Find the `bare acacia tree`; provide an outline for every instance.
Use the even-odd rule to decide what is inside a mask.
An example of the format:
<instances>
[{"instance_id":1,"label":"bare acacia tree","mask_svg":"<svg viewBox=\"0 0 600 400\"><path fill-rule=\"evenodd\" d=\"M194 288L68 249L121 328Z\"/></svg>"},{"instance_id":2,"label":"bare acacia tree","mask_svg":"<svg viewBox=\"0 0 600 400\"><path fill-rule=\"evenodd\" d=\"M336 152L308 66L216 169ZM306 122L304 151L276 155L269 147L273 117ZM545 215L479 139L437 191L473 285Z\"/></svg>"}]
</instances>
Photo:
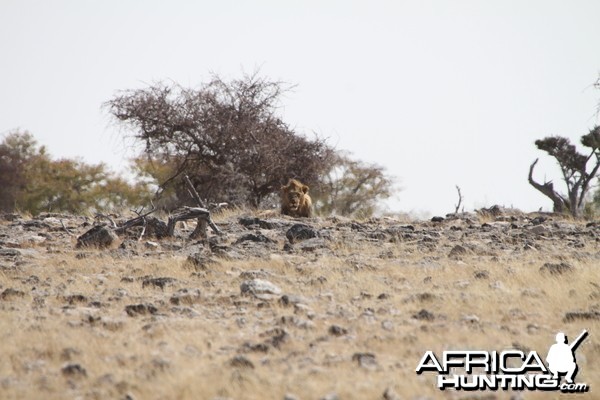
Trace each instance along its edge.
<instances>
[{"instance_id":1,"label":"bare acacia tree","mask_svg":"<svg viewBox=\"0 0 600 400\"><path fill-rule=\"evenodd\" d=\"M561 171L563 179L567 188L567 195L562 194L555 189L552 181L541 184L535 181L533 177L533 172L538 160L536 159L530 166L528 178L530 184L553 201L553 210L560 213L569 211L574 217L580 217L583 213L585 199L593 181L597 176L600 165L600 126L597 126L581 138L581 144L590 150L587 155L579 153L574 145L570 143L569 139L562 137L547 137L535 142L537 147L556 159ZM588 164L592 160L592 168L588 173Z\"/></svg>"},{"instance_id":2,"label":"bare acacia tree","mask_svg":"<svg viewBox=\"0 0 600 400\"><path fill-rule=\"evenodd\" d=\"M118 122L133 132L135 138L145 143L145 152L148 157L174 163L174 175L159 184L165 186L170 183L178 183L183 188L183 180L179 178L185 173L189 175L193 183L208 200L258 206L265 197L274 192L290 178L297 178L310 184L318 181L321 173L327 169L334 151L320 138L311 140L296 133L276 115L280 98L286 89L281 82L274 82L253 74L227 83L217 76L197 89L184 88L178 85L158 83L145 89L122 91L104 105Z\"/></svg>"}]
</instances>

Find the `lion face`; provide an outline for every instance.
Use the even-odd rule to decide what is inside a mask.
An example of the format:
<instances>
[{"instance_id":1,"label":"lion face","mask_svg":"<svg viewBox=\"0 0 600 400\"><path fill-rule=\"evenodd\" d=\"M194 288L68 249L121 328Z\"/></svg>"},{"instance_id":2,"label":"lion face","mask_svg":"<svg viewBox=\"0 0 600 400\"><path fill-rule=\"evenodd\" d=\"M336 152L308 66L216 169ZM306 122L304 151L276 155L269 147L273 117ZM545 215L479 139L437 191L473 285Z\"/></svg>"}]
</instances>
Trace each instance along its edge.
<instances>
[{"instance_id":1,"label":"lion face","mask_svg":"<svg viewBox=\"0 0 600 400\"><path fill-rule=\"evenodd\" d=\"M286 186L281 187L281 196L282 214L298 217L311 217L311 212L312 202L310 197L308 194L309 187L294 179L291 179Z\"/></svg>"},{"instance_id":2,"label":"lion face","mask_svg":"<svg viewBox=\"0 0 600 400\"><path fill-rule=\"evenodd\" d=\"M291 190L287 192L288 205L290 210L297 211L299 208L301 204L301 200L302 200L305 193L303 190Z\"/></svg>"}]
</instances>

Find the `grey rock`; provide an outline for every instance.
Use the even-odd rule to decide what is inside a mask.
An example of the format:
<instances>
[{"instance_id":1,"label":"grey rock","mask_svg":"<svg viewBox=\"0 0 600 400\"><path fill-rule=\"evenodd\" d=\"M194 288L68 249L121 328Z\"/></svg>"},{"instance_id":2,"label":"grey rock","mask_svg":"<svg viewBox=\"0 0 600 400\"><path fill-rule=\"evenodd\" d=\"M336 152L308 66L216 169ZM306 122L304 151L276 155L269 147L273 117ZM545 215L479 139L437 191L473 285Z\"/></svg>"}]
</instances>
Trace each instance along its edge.
<instances>
[{"instance_id":1,"label":"grey rock","mask_svg":"<svg viewBox=\"0 0 600 400\"><path fill-rule=\"evenodd\" d=\"M262 229L268 229L268 230L281 228L284 224L280 221L276 221L264 220L259 218L253 217L242 217L237 221L242 225L249 228L253 228L258 227Z\"/></svg>"},{"instance_id":2,"label":"grey rock","mask_svg":"<svg viewBox=\"0 0 600 400\"><path fill-rule=\"evenodd\" d=\"M286 237L290 243L296 243L300 241L318 237L320 236L317 230L308 225L304 224L294 224L286 233Z\"/></svg>"},{"instance_id":3,"label":"grey rock","mask_svg":"<svg viewBox=\"0 0 600 400\"><path fill-rule=\"evenodd\" d=\"M453 258L455 258L468 254L468 250L464 247L461 245L455 245L451 250L448 255L448 257Z\"/></svg>"},{"instance_id":4,"label":"grey rock","mask_svg":"<svg viewBox=\"0 0 600 400\"><path fill-rule=\"evenodd\" d=\"M144 288L148 286L151 286L159 288L163 290L166 286L170 286L174 284L177 280L175 278L165 277L159 277L157 278L149 277L142 280L142 288Z\"/></svg>"},{"instance_id":5,"label":"grey rock","mask_svg":"<svg viewBox=\"0 0 600 400\"><path fill-rule=\"evenodd\" d=\"M587 321L600 321L600 312L596 311L591 311L587 312L583 311L576 311L574 312L567 312L563 319L564 322Z\"/></svg>"},{"instance_id":6,"label":"grey rock","mask_svg":"<svg viewBox=\"0 0 600 400\"><path fill-rule=\"evenodd\" d=\"M550 231L546 226L542 225L536 225L528 229L528 233L529 232L536 235L546 235L551 232Z\"/></svg>"},{"instance_id":7,"label":"grey rock","mask_svg":"<svg viewBox=\"0 0 600 400\"><path fill-rule=\"evenodd\" d=\"M82 235L78 237L76 248L87 247L91 247L104 248L109 247L119 239L117 235L109 228L105 226L95 226Z\"/></svg>"},{"instance_id":8,"label":"grey rock","mask_svg":"<svg viewBox=\"0 0 600 400\"><path fill-rule=\"evenodd\" d=\"M231 359L229 363L232 367L236 368L245 369L253 369L255 368L253 363L247 358L241 355L237 355Z\"/></svg>"},{"instance_id":9,"label":"grey rock","mask_svg":"<svg viewBox=\"0 0 600 400\"><path fill-rule=\"evenodd\" d=\"M261 294L265 294L280 295L282 292L280 288L272 283L266 280L260 279L253 279L241 282L240 289L242 294L255 294L253 295Z\"/></svg>"},{"instance_id":10,"label":"grey rock","mask_svg":"<svg viewBox=\"0 0 600 400\"><path fill-rule=\"evenodd\" d=\"M337 393L330 393L321 398L318 400L340 400L339 395L338 397Z\"/></svg>"},{"instance_id":11,"label":"grey rock","mask_svg":"<svg viewBox=\"0 0 600 400\"><path fill-rule=\"evenodd\" d=\"M197 271L206 271L210 265L219 263L216 259L210 256L204 254L200 252L187 256L186 264L191 266Z\"/></svg>"},{"instance_id":12,"label":"grey rock","mask_svg":"<svg viewBox=\"0 0 600 400\"><path fill-rule=\"evenodd\" d=\"M64 376L74 378L80 378L87 377L87 372L85 368L84 368L79 364L74 364L70 363L62 367L61 371Z\"/></svg>"},{"instance_id":13,"label":"grey rock","mask_svg":"<svg viewBox=\"0 0 600 400\"><path fill-rule=\"evenodd\" d=\"M14 299L22 298L26 295L25 294L24 292L20 290L11 288L7 288L1 293L0 294L0 300L7 301L16 300Z\"/></svg>"},{"instance_id":14,"label":"grey rock","mask_svg":"<svg viewBox=\"0 0 600 400\"><path fill-rule=\"evenodd\" d=\"M170 299L170 303L177 306L182 305L192 305L199 302L201 299L201 293L199 289L195 288L196 289L181 289L176 292L178 293L173 294Z\"/></svg>"},{"instance_id":15,"label":"grey rock","mask_svg":"<svg viewBox=\"0 0 600 400\"><path fill-rule=\"evenodd\" d=\"M304 241L298 244L296 248L297 249L302 251L306 251L310 252L318 250L327 248L327 245L324 239L320 238L313 238Z\"/></svg>"},{"instance_id":16,"label":"grey rock","mask_svg":"<svg viewBox=\"0 0 600 400\"><path fill-rule=\"evenodd\" d=\"M412 315L412 318L419 320L428 321L433 321L435 318L433 314L429 311L425 309L421 309L418 313Z\"/></svg>"},{"instance_id":17,"label":"grey rock","mask_svg":"<svg viewBox=\"0 0 600 400\"><path fill-rule=\"evenodd\" d=\"M561 275L568 272L572 272L573 270L572 266L570 264L563 262L559 263L546 263L540 268L540 272L543 273L548 273L552 275Z\"/></svg>"},{"instance_id":18,"label":"grey rock","mask_svg":"<svg viewBox=\"0 0 600 400\"><path fill-rule=\"evenodd\" d=\"M150 304L137 304L133 305L129 305L125 307L125 310L128 315L132 317L140 315L155 314L159 311L158 310L154 305Z\"/></svg>"},{"instance_id":19,"label":"grey rock","mask_svg":"<svg viewBox=\"0 0 600 400\"><path fill-rule=\"evenodd\" d=\"M386 388L382 396L383 398L383 400L401 400L401 397L391 388Z\"/></svg>"},{"instance_id":20,"label":"grey rock","mask_svg":"<svg viewBox=\"0 0 600 400\"><path fill-rule=\"evenodd\" d=\"M354 353L352 357L352 360L357 362L360 367L369 369L373 369L377 367L377 365L376 356L372 353Z\"/></svg>"},{"instance_id":21,"label":"grey rock","mask_svg":"<svg viewBox=\"0 0 600 400\"><path fill-rule=\"evenodd\" d=\"M261 269L262 270L250 270L241 272L239 276L240 278L248 280L253 279L264 279L272 275L272 273L266 271Z\"/></svg>"},{"instance_id":22,"label":"grey rock","mask_svg":"<svg viewBox=\"0 0 600 400\"><path fill-rule=\"evenodd\" d=\"M22 255L22 253L20 250L12 248L3 248L5 249L0 249L0 257L12 258L13 257L18 257Z\"/></svg>"},{"instance_id":23,"label":"grey rock","mask_svg":"<svg viewBox=\"0 0 600 400\"><path fill-rule=\"evenodd\" d=\"M345 328L337 325L332 325L328 330L329 334L335 336L343 336L347 334L348 332L349 331Z\"/></svg>"},{"instance_id":24,"label":"grey rock","mask_svg":"<svg viewBox=\"0 0 600 400\"><path fill-rule=\"evenodd\" d=\"M474 277L477 279L489 279L489 271L485 270L478 270L474 272Z\"/></svg>"},{"instance_id":25,"label":"grey rock","mask_svg":"<svg viewBox=\"0 0 600 400\"><path fill-rule=\"evenodd\" d=\"M260 243L265 243L272 244L270 243L275 243L277 242L269 238L263 234L259 232L256 233L249 233L242 236L235 242L235 244L239 244L248 241Z\"/></svg>"}]
</instances>

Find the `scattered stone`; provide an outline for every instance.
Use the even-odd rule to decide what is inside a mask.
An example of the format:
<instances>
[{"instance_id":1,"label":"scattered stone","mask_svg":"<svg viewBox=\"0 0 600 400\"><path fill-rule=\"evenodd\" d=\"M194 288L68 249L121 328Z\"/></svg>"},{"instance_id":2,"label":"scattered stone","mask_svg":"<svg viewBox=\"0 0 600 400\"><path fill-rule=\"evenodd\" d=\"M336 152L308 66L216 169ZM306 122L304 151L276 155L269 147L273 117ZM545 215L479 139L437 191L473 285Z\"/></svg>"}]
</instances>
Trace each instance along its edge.
<instances>
[{"instance_id":1,"label":"scattered stone","mask_svg":"<svg viewBox=\"0 0 600 400\"><path fill-rule=\"evenodd\" d=\"M170 303L174 305L192 305L199 302L201 298L201 294L199 289L181 289L170 298Z\"/></svg>"},{"instance_id":2,"label":"scattered stone","mask_svg":"<svg viewBox=\"0 0 600 400\"><path fill-rule=\"evenodd\" d=\"M501 207L497 205L494 205L488 208L482 208L478 210L476 210L476 213L480 214L481 216L488 217L498 217L502 215L503 211L502 207Z\"/></svg>"},{"instance_id":3,"label":"scattered stone","mask_svg":"<svg viewBox=\"0 0 600 400\"><path fill-rule=\"evenodd\" d=\"M388 320L384 320L381 324L382 329L386 330L387 331L393 331L394 329L394 325L392 321Z\"/></svg>"},{"instance_id":4,"label":"scattered stone","mask_svg":"<svg viewBox=\"0 0 600 400\"><path fill-rule=\"evenodd\" d=\"M261 269L262 270L250 270L241 272L239 276L240 278L248 280L253 279L265 279L270 276L272 275L272 274L266 271Z\"/></svg>"},{"instance_id":5,"label":"scattered stone","mask_svg":"<svg viewBox=\"0 0 600 400\"><path fill-rule=\"evenodd\" d=\"M233 358L229 361L230 366L235 367L233 368L249 369L253 369L255 368L253 363L247 358L242 355L238 355Z\"/></svg>"},{"instance_id":6,"label":"scattered stone","mask_svg":"<svg viewBox=\"0 0 600 400\"><path fill-rule=\"evenodd\" d=\"M412 315L412 318L419 320L428 321L433 321L435 317L434 317L433 313L432 313L425 309L421 309L418 313Z\"/></svg>"},{"instance_id":7,"label":"scattered stone","mask_svg":"<svg viewBox=\"0 0 600 400\"><path fill-rule=\"evenodd\" d=\"M60 358L63 361L68 361L72 360L73 356L76 356L82 353L78 350L74 348L70 347L67 348L65 348L61 351Z\"/></svg>"},{"instance_id":8,"label":"scattered stone","mask_svg":"<svg viewBox=\"0 0 600 400\"><path fill-rule=\"evenodd\" d=\"M349 331L345 328L341 327L337 325L332 325L328 330L329 334L333 335L334 336L343 336L347 334L348 332Z\"/></svg>"},{"instance_id":9,"label":"scattered stone","mask_svg":"<svg viewBox=\"0 0 600 400\"><path fill-rule=\"evenodd\" d=\"M304 224L294 224L286 233L286 237L291 244L296 243L300 241L318 237L320 236L317 230L308 225Z\"/></svg>"},{"instance_id":10,"label":"scattered stone","mask_svg":"<svg viewBox=\"0 0 600 400\"><path fill-rule=\"evenodd\" d=\"M22 298L26 295L24 292L20 290L12 288L7 288L1 293L0 294L0 300L7 301L16 300L14 299Z\"/></svg>"},{"instance_id":11,"label":"scattered stone","mask_svg":"<svg viewBox=\"0 0 600 400\"><path fill-rule=\"evenodd\" d=\"M237 221L242 225L249 228L253 228L257 227L261 229L268 229L266 230L276 229L282 227L283 225L281 222L269 221L254 217L242 217Z\"/></svg>"},{"instance_id":12,"label":"scattered stone","mask_svg":"<svg viewBox=\"0 0 600 400\"><path fill-rule=\"evenodd\" d=\"M564 322L587 321L593 320L596 321L600 320L600 312L596 311L591 311L587 312L567 312L563 319Z\"/></svg>"},{"instance_id":13,"label":"scattered stone","mask_svg":"<svg viewBox=\"0 0 600 400\"><path fill-rule=\"evenodd\" d=\"M15 213L1 213L0 215L0 219L7 221L16 221L20 219L21 217L19 214Z\"/></svg>"},{"instance_id":14,"label":"scattered stone","mask_svg":"<svg viewBox=\"0 0 600 400\"><path fill-rule=\"evenodd\" d=\"M145 243L145 247L148 249L156 250L157 249L160 247L160 244L156 242L152 241L146 241Z\"/></svg>"},{"instance_id":15,"label":"scattered stone","mask_svg":"<svg viewBox=\"0 0 600 400\"><path fill-rule=\"evenodd\" d=\"M455 245L451 250L448 255L448 257L453 258L457 258L464 255L468 254L468 250L464 247L460 245Z\"/></svg>"},{"instance_id":16,"label":"scattered stone","mask_svg":"<svg viewBox=\"0 0 600 400\"><path fill-rule=\"evenodd\" d=\"M268 338L264 341L275 348L279 348L281 344L287 341L289 337L289 335L285 329L278 327L262 333L258 336Z\"/></svg>"},{"instance_id":17,"label":"scattered stone","mask_svg":"<svg viewBox=\"0 0 600 400\"><path fill-rule=\"evenodd\" d=\"M552 275L560 275L567 272L572 272L573 270L572 266L570 264L563 262L559 263L546 263L540 268L540 272L543 273L548 273Z\"/></svg>"},{"instance_id":18,"label":"scattered stone","mask_svg":"<svg viewBox=\"0 0 600 400\"><path fill-rule=\"evenodd\" d=\"M318 400L340 400L339 395L338 397L337 393L330 393L321 398Z\"/></svg>"},{"instance_id":19,"label":"scattered stone","mask_svg":"<svg viewBox=\"0 0 600 400\"><path fill-rule=\"evenodd\" d=\"M360 367L370 369L377 367L377 363L375 355L372 353L354 353L352 357L352 361L356 361Z\"/></svg>"},{"instance_id":20,"label":"scattered stone","mask_svg":"<svg viewBox=\"0 0 600 400\"><path fill-rule=\"evenodd\" d=\"M85 295L81 294L71 294L73 295L69 295L63 296L63 300L67 303L71 305L73 305L77 303L85 303L89 300L88 299Z\"/></svg>"},{"instance_id":21,"label":"scattered stone","mask_svg":"<svg viewBox=\"0 0 600 400\"><path fill-rule=\"evenodd\" d=\"M243 350L247 352L254 352L267 353L269 350L269 345L265 343L252 344L250 343L245 343L242 347Z\"/></svg>"},{"instance_id":22,"label":"scattered stone","mask_svg":"<svg viewBox=\"0 0 600 400\"><path fill-rule=\"evenodd\" d=\"M477 270L479 271L475 271L474 274L475 279L489 279L490 276L489 271L485 270Z\"/></svg>"},{"instance_id":23,"label":"scattered stone","mask_svg":"<svg viewBox=\"0 0 600 400\"><path fill-rule=\"evenodd\" d=\"M279 299L279 303L284 306L303 304L306 304L311 302L309 299L301 296L295 295L284 295Z\"/></svg>"},{"instance_id":24,"label":"scattered stone","mask_svg":"<svg viewBox=\"0 0 600 400\"><path fill-rule=\"evenodd\" d=\"M66 377L79 378L87 377L87 371L79 364L66 364L61 370L62 374Z\"/></svg>"},{"instance_id":25,"label":"scattered stone","mask_svg":"<svg viewBox=\"0 0 600 400\"><path fill-rule=\"evenodd\" d=\"M444 221L446 219L443 217L439 216L435 216L431 218L431 222L438 223L440 223Z\"/></svg>"},{"instance_id":26,"label":"scattered stone","mask_svg":"<svg viewBox=\"0 0 600 400\"><path fill-rule=\"evenodd\" d=\"M263 234L259 232L255 233L249 233L242 236L235 242L235 244L239 244L248 241L260 243L265 243L269 244L277 242L269 238Z\"/></svg>"},{"instance_id":27,"label":"scattered stone","mask_svg":"<svg viewBox=\"0 0 600 400\"><path fill-rule=\"evenodd\" d=\"M144 288L148 286L153 286L161 289L163 291L166 286L172 286L176 281L176 279L168 277L160 277L158 278L147 278L143 279L142 284L142 288Z\"/></svg>"},{"instance_id":28,"label":"scattered stone","mask_svg":"<svg viewBox=\"0 0 600 400\"><path fill-rule=\"evenodd\" d=\"M134 305L127 305L125 308L126 313L130 316L132 317L140 315L157 314L158 310L154 305L150 304L136 304Z\"/></svg>"},{"instance_id":29,"label":"scattered stone","mask_svg":"<svg viewBox=\"0 0 600 400\"><path fill-rule=\"evenodd\" d=\"M98 225L93 227L85 233L77 238L77 248L86 247L106 248L109 247L119 239L116 233L109 228L101 225Z\"/></svg>"},{"instance_id":30,"label":"scattered stone","mask_svg":"<svg viewBox=\"0 0 600 400\"><path fill-rule=\"evenodd\" d=\"M529 227L529 232L534 233L532 234L543 236L543 235L547 235L549 232L549 228L543 225L536 225L530 228Z\"/></svg>"},{"instance_id":31,"label":"scattered stone","mask_svg":"<svg viewBox=\"0 0 600 400\"><path fill-rule=\"evenodd\" d=\"M191 307L179 306L175 306L170 309L171 313L178 314L184 316L188 318L195 318L201 316L201 314L192 308Z\"/></svg>"},{"instance_id":32,"label":"scattered stone","mask_svg":"<svg viewBox=\"0 0 600 400\"><path fill-rule=\"evenodd\" d=\"M17 249L11 248L2 248L4 249L0 249L0 257L4 257L9 258L14 257L18 257L22 255L21 251Z\"/></svg>"},{"instance_id":33,"label":"scattered stone","mask_svg":"<svg viewBox=\"0 0 600 400\"><path fill-rule=\"evenodd\" d=\"M415 297L417 301L422 302L432 301L436 299L437 297L436 295L428 292L423 292L425 293L417 293Z\"/></svg>"},{"instance_id":34,"label":"scattered stone","mask_svg":"<svg viewBox=\"0 0 600 400\"><path fill-rule=\"evenodd\" d=\"M506 291L506 289L502 281L496 281L492 282L487 286L491 289L503 291Z\"/></svg>"},{"instance_id":35,"label":"scattered stone","mask_svg":"<svg viewBox=\"0 0 600 400\"><path fill-rule=\"evenodd\" d=\"M461 320L470 324L478 324L480 320L478 316L476 315L464 315Z\"/></svg>"},{"instance_id":36,"label":"scattered stone","mask_svg":"<svg viewBox=\"0 0 600 400\"><path fill-rule=\"evenodd\" d=\"M312 239L305 240L298 244L296 248L301 251L311 252L316 250L321 249L327 248L327 245L324 239L320 238L310 238Z\"/></svg>"},{"instance_id":37,"label":"scattered stone","mask_svg":"<svg viewBox=\"0 0 600 400\"><path fill-rule=\"evenodd\" d=\"M218 261L212 257L206 255L202 253L196 253L187 257L186 261L187 265L191 265L196 271L206 271L210 265L219 263Z\"/></svg>"},{"instance_id":38,"label":"scattered stone","mask_svg":"<svg viewBox=\"0 0 600 400\"><path fill-rule=\"evenodd\" d=\"M116 332L122 330L125 324L124 320L118 319L106 318L102 318L102 327L107 330L112 332Z\"/></svg>"},{"instance_id":39,"label":"scattered stone","mask_svg":"<svg viewBox=\"0 0 600 400\"><path fill-rule=\"evenodd\" d=\"M401 397L391 388L386 388L382 396L383 398L383 400L401 400Z\"/></svg>"},{"instance_id":40,"label":"scattered stone","mask_svg":"<svg viewBox=\"0 0 600 400\"><path fill-rule=\"evenodd\" d=\"M240 289L242 294L248 294L259 295L264 294L279 295L282 293L281 289L272 283L266 280L260 279L254 279L250 280L246 280L240 285Z\"/></svg>"}]
</instances>

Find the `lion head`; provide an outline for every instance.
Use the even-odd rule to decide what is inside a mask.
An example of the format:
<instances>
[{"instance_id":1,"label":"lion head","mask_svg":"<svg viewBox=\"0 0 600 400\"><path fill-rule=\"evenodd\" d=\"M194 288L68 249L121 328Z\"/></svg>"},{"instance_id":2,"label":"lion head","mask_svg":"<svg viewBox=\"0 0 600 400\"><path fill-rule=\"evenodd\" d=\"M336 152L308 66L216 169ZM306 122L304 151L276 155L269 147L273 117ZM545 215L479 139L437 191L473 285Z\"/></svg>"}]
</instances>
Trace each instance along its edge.
<instances>
[{"instance_id":1,"label":"lion head","mask_svg":"<svg viewBox=\"0 0 600 400\"><path fill-rule=\"evenodd\" d=\"M312 217L312 201L308 193L309 187L294 179L290 179L287 185L281 188L281 210L282 214L297 217Z\"/></svg>"}]
</instances>

